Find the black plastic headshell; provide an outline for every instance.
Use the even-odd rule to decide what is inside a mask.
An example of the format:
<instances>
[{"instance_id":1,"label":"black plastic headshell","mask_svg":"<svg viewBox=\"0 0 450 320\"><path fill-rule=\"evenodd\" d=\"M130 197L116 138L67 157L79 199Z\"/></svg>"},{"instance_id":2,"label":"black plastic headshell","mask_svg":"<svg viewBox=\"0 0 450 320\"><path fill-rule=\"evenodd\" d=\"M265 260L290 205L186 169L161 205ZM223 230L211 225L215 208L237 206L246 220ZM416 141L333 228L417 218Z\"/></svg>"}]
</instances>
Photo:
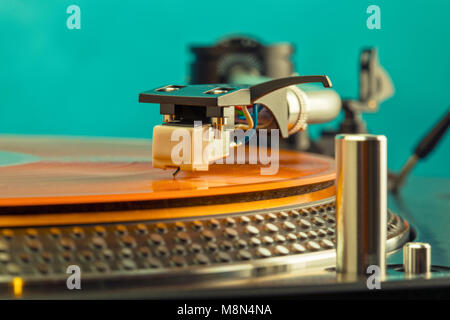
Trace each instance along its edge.
<instances>
[{"instance_id":1,"label":"black plastic headshell","mask_svg":"<svg viewBox=\"0 0 450 320\"><path fill-rule=\"evenodd\" d=\"M288 109L286 97L286 88L292 85L317 82L322 83L324 87L332 87L330 79L324 75L316 75L314 76L297 76L275 79L255 85L216 84L200 85L169 85L140 93L139 98L139 102L150 103L160 103L160 114L181 114L191 120L197 117L201 120L206 117L219 117L223 116L223 107L250 105L257 103L262 104L270 110L278 124L283 138L288 136L287 122L288 120ZM195 107L202 107L206 110L202 112Z\"/></svg>"}]
</instances>

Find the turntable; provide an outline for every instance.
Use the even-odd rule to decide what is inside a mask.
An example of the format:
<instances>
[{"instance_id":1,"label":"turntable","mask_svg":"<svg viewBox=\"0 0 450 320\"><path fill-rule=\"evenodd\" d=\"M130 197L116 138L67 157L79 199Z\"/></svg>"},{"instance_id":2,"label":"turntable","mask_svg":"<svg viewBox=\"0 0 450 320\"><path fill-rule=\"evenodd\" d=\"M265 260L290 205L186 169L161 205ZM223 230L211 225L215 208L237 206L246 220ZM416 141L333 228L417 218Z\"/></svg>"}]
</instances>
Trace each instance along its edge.
<instances>
[{"instance_id":1,"label":"turntable","mask_svg":"<svg viewBox=\"0 0 450 320\"><path fill-rule=\"evenodd\" d=\"M0 169L2 180L0 186L1 262L2 284L11 283L16 276L22 278L25 285L24 295L43 284L52 283L45 290L48 295L54 286L64 292L67 268L71 265L79 265L82 271L83 288L94 286L102 287L110 283L121 286L144 281L161 285L166 282L199 282L207 278L234 279L254 274L277 274L282 270L327 268L335 266L336 230L334 172L334 163L329 157L291 151L280 151L280 169L276 176L259 176L259 165L218 165L206 172L180 172L174 179L172 172L153 168L151 162L151 142L146 140L118 139L89 139L15 136L1 136L0 145L5 160ZM409 223L389 211L387 251L392 252L401 247L410 237Z\"/></svg>"},{"instance_id":2,"label":"turntable","mask_svg":"<svg viewBox=\"0 0 450 320\"><path fill-rule=\"evenodd\" d=\"M286 48L270 48L272 55L260 54L268 49L261 45L242 46L238 38L212 48L194 48L199 60L193 66L194 84L166 84L139 94L140 103L158 103L164 122L154 128L153 140L0 135L0 297L5 298L131 298L230 297L283 296L372 291L367 281L367 266L380 269L381 288L386 289L448 285L450 261L445 240L449 218L435 219L433 213L449 209L444 197L422 191L421 206L413 195L403 202L397 191L418 158L426 156L448 127L448 114L399 176L390 174L391 194L387 196L386 138L368 134L360 114L373 111L394 92L390 81L378 63L375 49L362 52L361 93L359 100L341 100L327 76L292 76L291 64L286 63ZM339 114L342 104L346 116L340 131L334 148L336 132L324 132L319 142L312 142L307 135L308 125L330 121ZM179 131L193 141L199 133L199 144L182 150L180 162L172 156L180 140L171 138ZM420 206L432 208L428 221L416 208ZM74 268L81 272L74 289L70 282ZM203 64L202 59L212 53L217 63ZM442 186L438 190L449 188L446 181L424 181ZM261 157L261 143L265 140L271 147ZM255 58L236 61L240 51ZM272 165L274 160L277 168L269 174L261 174ZM404 192L419 187L423 182L409 184ZM279 150L277 145L279 136L285 138ZM251 71L254 66L260 67L258 76ZM432 237L427 228L433 228Z\"/></svg>"}]
</instances>

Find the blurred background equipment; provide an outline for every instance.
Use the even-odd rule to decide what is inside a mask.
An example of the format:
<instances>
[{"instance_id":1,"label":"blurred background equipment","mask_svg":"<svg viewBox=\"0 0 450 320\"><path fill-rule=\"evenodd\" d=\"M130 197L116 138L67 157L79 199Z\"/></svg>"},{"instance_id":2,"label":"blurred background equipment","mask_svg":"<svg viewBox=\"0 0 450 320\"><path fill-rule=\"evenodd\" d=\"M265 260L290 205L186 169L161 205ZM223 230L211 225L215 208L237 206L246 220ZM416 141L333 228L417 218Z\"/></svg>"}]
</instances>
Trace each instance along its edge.
<instances>
[{"instance_id":1,"label":"blurred background equipment","mask_svg":"<svg viewBox=\"0 0 450 320\"><path fill-rule=\"evenodd\" d=\"M359 75L359 99L343 99L344 118L339 125L338 130L324 130L319 140L316 145L317 150L322 153L330 155L334 155L334 136L339 133L367 133L367 126L362 117L363 113L374 113L378 112L380 104L393 95L394 91L392 81L387 73L378 61L378 54L377 49L373 48L363 49L360 56Z\"/></svg>"},{"instance_id":2,"label":"blurred background equipment","mask_svg":"<svg viewBox=\"0 0 450 320\"><path fill-rule=\"evenodd\" d=\"M292 60L294 51L294 47L289 43L281 43L270 45L265 45L253 38L245 36L240 36L236 37L226 37L212 46L191 46L190 49L194 55L194 59L191 65L191 71L190 82L194 84L217 83L226 83L233 82L232 79L235 73L274 78L279 78L291 76L294 72L294 68Z\"/></svg>"},{"instance_id":3,"label":"blurred background equipment","mask_svg":"<svg viewBox=\"0 0 450 320\"><path fill-rule=\"evenodd\" d=\"M425 158L431 153L442 138L445 134L450 125L450 110L444 116L429 132L419 143L414 150L413 154L409 157L407 161L398 174L393 173L391 172L389 176L391 182L389 188L394 192L398 192L404 183L407 177L418 161Z\"/></svg>"},{"instance_id":4,"label":"blurred background equipment","mask_svg":"<svg viewBox=\"0 0 450 320\"><path fill-rule=\"evenodd\" d=\"M240 84L254 84L263 82L270 78L286 77L295 73L294 65L292 59L294 46L286 43L281 44L265 45L252 38L242 36L224 38L215 45L208 47L191 46L191 50L194 54L194 60L191 66L191 82L196 83L215 83L222 82ZM345 99L342 103L345 116L336 131L324 131L319 141L311 141L307 131L301 130L294 136L290 137L288 144L284 143L285 147L300 150L317 152L333 156L334 152L334 136L338 133L367 133L366 125L362 117L362 113L367 112L373 113L378 111L379 104L393 95L393 87L391 79L378 60L377 50L372 48L362 50L360 58L359 85L359 99ZM339 96L334 90L324 89L314 85L299 85L299 90L305 91L302 109L310 110L309 123L319 123L333 120L339 113L341 108L341 101Z\"/></svg>"}]
</instances>

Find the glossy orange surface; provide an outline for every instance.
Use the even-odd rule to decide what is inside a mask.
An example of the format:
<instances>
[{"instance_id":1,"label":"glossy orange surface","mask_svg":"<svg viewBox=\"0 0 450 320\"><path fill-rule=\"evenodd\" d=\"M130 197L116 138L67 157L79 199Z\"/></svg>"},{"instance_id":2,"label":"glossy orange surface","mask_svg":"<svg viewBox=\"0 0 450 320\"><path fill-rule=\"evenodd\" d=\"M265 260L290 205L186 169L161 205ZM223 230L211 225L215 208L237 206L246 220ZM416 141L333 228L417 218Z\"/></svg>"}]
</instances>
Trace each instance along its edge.
<instances>
[{"instance_id":1,"label":"glossy orange surface","mask_svg":"<svg viewBox=\"0 0 450 320\"><path fill-rule=\"evenodd\" d=\"M209 172L181 172L174 178L171 171L153 168L151 164L151 141L135 139L102 139L47 137L0 136L0 206L14 206L56 204L154 200L233 194L247 192L261 191L300 186L333 180L335 176L332 158L290 151L280 151L279 169L277 175L260 175L260 168L267 166L260 164L211 165Z\"/></svg>"}]
</instances>

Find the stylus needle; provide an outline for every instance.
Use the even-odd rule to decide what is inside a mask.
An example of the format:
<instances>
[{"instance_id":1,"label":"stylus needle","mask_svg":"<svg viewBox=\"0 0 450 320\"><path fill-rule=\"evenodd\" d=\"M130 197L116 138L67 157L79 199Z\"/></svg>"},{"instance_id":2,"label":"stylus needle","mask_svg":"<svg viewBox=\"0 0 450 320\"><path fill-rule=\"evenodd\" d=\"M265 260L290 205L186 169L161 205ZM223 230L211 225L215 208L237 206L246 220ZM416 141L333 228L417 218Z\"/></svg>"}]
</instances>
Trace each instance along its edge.
<instances>
[{"instance_id":1,"label":"stylus needle","mask_svg":"<svg viewBox=\"0 0 450 320\"><path fill-rule=\"evenodd\" d=\"M178 167L175 171L174 173L173 171L173 177L175 177L178 173L180 171L180 167Z\"/></svg>"}]
</instances>

